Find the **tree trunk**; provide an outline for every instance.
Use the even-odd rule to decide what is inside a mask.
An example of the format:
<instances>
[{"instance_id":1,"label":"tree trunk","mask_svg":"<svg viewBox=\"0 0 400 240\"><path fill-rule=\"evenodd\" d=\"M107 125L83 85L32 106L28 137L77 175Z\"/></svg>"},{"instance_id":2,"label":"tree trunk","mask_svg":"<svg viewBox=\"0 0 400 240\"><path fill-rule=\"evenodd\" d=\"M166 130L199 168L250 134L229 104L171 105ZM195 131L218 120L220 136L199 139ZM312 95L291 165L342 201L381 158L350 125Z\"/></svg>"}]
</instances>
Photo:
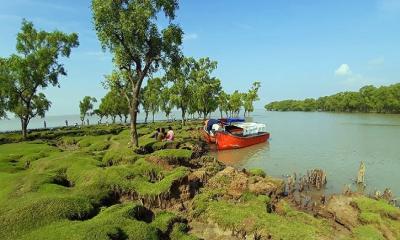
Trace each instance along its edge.
<instances>
[{"instance_id":1,"label":"tree trunk","mask_svg":"<svg viewBox=\"0 0 400 240\"><path fill-rule=\"evenodd\" d=\"M138 139L136 127L137 113L137 109L130 109L130 115L131 119L130 120L131 134L131 138L132 146L137 147L138 147ZM147 121L147 113L146 115L146 123Z\"/></svg>"},{"instance_id":2,"label":"tree trunk","mask_svg":"<svg viewBox=\"0 0 400 240\"><path fill-rule=\"evenodd\" d=\"M21 118L21 123L22 135L25 140L27 137L27 132L28 120L26 119Z\"/></svg>"},{"instance_id":3,"label":"tree trunk","mask_svg":"<svg viewBox=\"0 0 400 240\"><path fill-rule=\"evenodd\" d=\"M138 147L139 145L137 130L137 118L139 102L140 86L137 86L139 87L132 89L134 90L134 94L132 98L132 102L130 108L130 115L131 119L130 123L131 131L131 142L133 147ZM147 118L148 112L146 112L146 121L147 123Z\"/></svg>"},{"instance_id":4,"label":"tree trunk","mask_svg":"<svg viewBox=\"0 0 400 240\"><path fill-rule=\"evenodd\" d=\"M145 111L145 122L147 125L148 116L149 112L147 111Z\"/></svg>"},{"instance_id":5,"label":"tree trunk","mask_svg":"<svg viewBox=\"0 0 400 240\"><path fill-rule=\"evenodd\" d=\"M182 126L185 126L185 111L186 110L182 109Z\"/></svg>"},{"instance_id":6,"label":"tree trunk","mask_svg":"<svg viewBox=\"0 0 400 240\"><path fill-rule=\"evenodd\" d=\"M154 117L155 113L153 111L152 113L152 122L154 123L155 122L155 118Z\"/></svg>"}]
</instances>

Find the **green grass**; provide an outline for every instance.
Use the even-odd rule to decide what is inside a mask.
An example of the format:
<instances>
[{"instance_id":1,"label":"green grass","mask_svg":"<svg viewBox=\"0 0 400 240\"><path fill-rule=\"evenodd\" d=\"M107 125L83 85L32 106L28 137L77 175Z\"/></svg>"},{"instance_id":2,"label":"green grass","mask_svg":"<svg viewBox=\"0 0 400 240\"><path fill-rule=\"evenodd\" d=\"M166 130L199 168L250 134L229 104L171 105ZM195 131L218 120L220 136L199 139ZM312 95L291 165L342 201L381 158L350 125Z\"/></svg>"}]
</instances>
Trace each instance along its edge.
<instances>
[{"instance_id":1,"label":"green grass","mask_svg":"<svg viewBox=\"0 0 400 240\"><path fill-rule=\"evenodd\" d=\"M22 237L22 239L102 239L106 240L111 239L158 239L157 227L150 223L146 223L135 218L135 211L137 204L121 204L119 205L115 205L105 209L99 214L93 218L86 221L72 221L66 220L55 222L44 227L37 229Z\"/></svg>"},{"instance_id":2,"label":"green grass","mask_svg":"<svg viewBox=\"0 0 400 240\"><path fill-rule=\"evenodd\" d=\"M188 174L188 169L184 167L179 167L168 170L164 169L160 166L145 160L148 155L138 155L129 147L130 131L119 126L100 126L100 127L73 129L63 129L56 131L35 132L31 134L46 140L5 144L0 145L0 239L111 239L116 238L143 239L159 239L160 233L169 234L175 229L173 225L180 220L174 214L165 212L157 215L153 222L147 223L132 217L132 210L135 204L116 204L113 199L113 195L130 195L138 197L146 203L146 199L153 200L161 196L166 199L169 195L174 182L178 182ZM174 153L178 154L177 158L190 158L191 152L187 150L161 152L162 157L171 157ZM182 236L188 236L185 232L178 229L173 231ZM148 127L140 126L140 132L151 132ZM115 204L110 207L103 207L107 204ZM25 166L28 161L30 166Z\"/></svg>"},{"instance_id":3,"label":"green grass","mask_svg":"<svg viewBox=\"0 0 400 240\"><path fill-rule=\"evenodd\" d=\"M266 175L265 171L261 169L257 168L253 169L250 169L249 172L251 175L256 176L265 177Z\"/></svg>"},{"instance_id":4,"label":"green grass","mask_svg":"<svg viewBox=\"0 0 400 240\"><path fill-rule=\"evenodd\" d=\"M389 204L384 200L376 200L365 197L359 197L353 200L353 204L360 210L359 219L364 225L358 229L354 233L356 239L374 239L369 236L377 237L375 239L383 239L380 233L386 232L390 232L393 237L400 240L400 209Z\"/></svg>"},{"instance_id":5,"label":"green grass","mask_svg":"<svg viewBox=\"0 0 400 240\"><path fill-rule=\"evenodd\" d=\"M151 155L162 159L167 161L168 163L173 164L178 164L181 162L187 161L191 159L193 153L191 150L183 149L162 149L164 150L156 151Z\"/></svg>"},{"instance_id":6,"label":"green grass","mask_svg":"<svg viewBox=\"0 0 400 240\"><path fill-rule=\"evenodd\" d=\"M293 210L289 206L287 213L283 216L273 213L267 213L266 209L266 205L269 201L268 197L262 196L257 196L249 194L239 202L218 198L218 194L203 193L195 197L194 206L195 214L199 215L204 218L216 223L221 227L225 229L234 230L238 232L245 232L250 236L254 233L262 234L265 237L269 235L274 239L318 239L322 236L331 236L331 230L328 223L322 220L315 219L311 215Z\"/></svg>"},{"instance_id":7,"label":"green grass","mask_svg":"<svg viewBox=\"0 0 400 240\"><path fill-rule=\"evenodd\" d=\"M367 225L368 226L360 226L355 228L353 232L353 239L362 240L385 240L381 232L380 232L375 228L371 226Z\"/></svg>"}]
</instances>

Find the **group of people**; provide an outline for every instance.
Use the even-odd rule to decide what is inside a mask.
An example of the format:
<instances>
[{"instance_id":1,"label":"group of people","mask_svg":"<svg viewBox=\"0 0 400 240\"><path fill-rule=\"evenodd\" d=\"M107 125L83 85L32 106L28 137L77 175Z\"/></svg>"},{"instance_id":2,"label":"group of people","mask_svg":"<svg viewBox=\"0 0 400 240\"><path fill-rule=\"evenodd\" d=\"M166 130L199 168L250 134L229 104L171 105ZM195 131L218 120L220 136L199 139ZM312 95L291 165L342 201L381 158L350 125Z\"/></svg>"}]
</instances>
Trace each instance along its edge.
<instances>
[{"instance_id":1,"label":"group of people","mask_svg":"<svg viewBox=\"0 0 400 240\"><path fill-rule=\"evenodd\" d=\"M157 128L155 133L154 133L152 137L159 141L174 141L174 132L171 126L168 127L168 132L166 132L165 128Z\"/></svg>"}]
</instances>

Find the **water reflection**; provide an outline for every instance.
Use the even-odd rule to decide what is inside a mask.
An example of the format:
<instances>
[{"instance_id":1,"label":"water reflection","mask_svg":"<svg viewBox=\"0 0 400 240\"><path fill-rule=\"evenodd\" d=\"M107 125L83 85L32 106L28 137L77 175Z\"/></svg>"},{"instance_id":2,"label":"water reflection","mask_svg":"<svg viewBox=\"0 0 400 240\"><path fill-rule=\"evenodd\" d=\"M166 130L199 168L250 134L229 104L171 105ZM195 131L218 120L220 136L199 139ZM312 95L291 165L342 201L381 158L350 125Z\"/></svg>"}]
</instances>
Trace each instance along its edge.
<instances>
[{"instance_id":1,"label":"water reflection","mask_svg":"<svg viewBox=\"0 0 400 240\"><path fill-rule=\"evenodd\" d=\"M262 155L269 150L270 147L269 142L265 142L248 147L240 149L234 149L230 150L218 151L214 148L211 152L211 155L215 157L221 162L229 166L236 166L245 164L248 161L252 161L250 160L262 158Z\"/></svg>"},{"instance_id":2,"label":"water reflection","mask_svg":"<svg viewBox=\"0 0 400 240\"><path fill-rule=\"evenodd\" d=\"M400 176L398 172L400 168L400 156L399 152L400 140L400 115L370 114L353 114L284 112L273 112L257 111L246 121L253 121L267 124L267 128L272 137L269 144L261 144L242 149L218 152L214 151L213 155L226 164L249 169L254 168L261 168L269 175L276 177L281 177L291 173L305 174L308 170L318 168L326 171L328 182L325 190L329 192L342 192L344 187L350 184L353 190L357 190L353 183L358 171L360 161L364 161L366 166L366 194L378 190L382 191L387 187L391 188L395 195L400 195Z\"/></svg>"}]
</instances>

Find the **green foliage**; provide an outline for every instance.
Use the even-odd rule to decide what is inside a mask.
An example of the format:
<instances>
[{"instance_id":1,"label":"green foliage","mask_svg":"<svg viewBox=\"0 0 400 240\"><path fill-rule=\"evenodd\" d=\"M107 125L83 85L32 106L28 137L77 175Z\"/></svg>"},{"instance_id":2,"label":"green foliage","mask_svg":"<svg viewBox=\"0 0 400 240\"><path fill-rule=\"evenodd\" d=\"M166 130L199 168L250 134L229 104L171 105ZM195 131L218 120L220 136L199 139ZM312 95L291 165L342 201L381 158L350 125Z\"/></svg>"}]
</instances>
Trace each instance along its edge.
<instances>
[{"instance_id":1,"label":"green foliage","mask_svg":"<svg viewBox=\"0 0 400 240\"><path fill-rule=\"evenodd\" d=\"M145 103L145 111L147 110L152 113L152 119L154 123L154 114L159 111L159 110L161 103L161 94L162 82L160 78L153 78L148 80L147 85L144 89L143 92L143 100ZM147 111L146 114L146 118L145 122L147 122Z\"/></svg>"},{"instance_id":2,"label":"green foliage","mask_svg":"<svg viewBox=\"0 0 400 240\"><path fill-rule=\"evenodd\" d=\"M272 102L265 106L266 110L283 111L318 111L341 112L365 112L388 113L400 113L400 83L387 86L382 86L378 88L370 85L362 87L358 92L342 92L329 96L321 97L317 99L313 99L311 98L303 100L288 100Z\"/></svg>"},{"instance_id":3,"label":"green foliage","mask_svg":"<svg viewBox=\"0 0 400 240\"><path fill-rule=\"evenodd\" d=\"M93 109L93 103L97 102L96 98L88 96L85 96L82 101L81 100L79 104L80 114L80 118L82 122L82 126L84 121L87 114L92 114L87 112Z\"/></svg>"},{"instance_id":4,"label":"green foliage","mask_svg":"<svg viewBox=\"0 0 400 240\"><path fill-rule=\"evenodd\" d=\"M102 98L100 103L99 108L96 112L102 120L102 117L109 117L111 118L113 123L115 123L115 120L117 116L119 116L122 123L122 117L124 117L124 122L126 122L129 114L129 106L127 100L127 98L123 96L121 97L118 91L114 90L112 90L107 93L105 97Z\"/></svg>"},{"instance_id":5,"label":"green foliage","mask_svg":"<svg viewBox=\"0 0 400 240\"><path fill-rule=\"evenodd\" d=\"M238 116L239 113L242 106L243 106L242 95L239 91L236 90L235 92L230 95L229 100L228 107L231 116Z\"/></svg>"},{"instance_id":6,"label":"green foliage","mask_svg":"<svg viewBox=\"0 0 400 240\"><path fill-rule=\"evenodd\" d=\"M243 94L243 99L244 115L246 115L246 113L250 113L254 111L254 108L253 103L258 100L259 100L258 91L261 86L261 84L259 81L255 81L257 82L254 82L251 88L248 92Z\"/></svg>"},{"instance_id":7,"label":"green foliage","mask_svg":"<svg viewBox=\"0 0 400 240\"><path fill-rule=\"evenodd\" d=\"M188 109L193 103L192 99L194 88L193 90L192 81L194 72L195 64L195 59L191 58L183 58L178 65L174 65L169 68L166 74L165 78L173 83L170 91L172 104L176 106L177 108L181 110L182 123L185 124L186 116Z\"/></svg>"},{"instance_id":8,"label":"green foliage","mask_svg":"<svg viewBox=\"0 0 400 240\"><path fill-rule=\"evenodd\" d=\"M207 57L205 58L201 58L195 62L195 66L193 74L193 87L194 89L192 99L195 100L195 104L199 112L203 114L204 119L211 113L218 109L218 97L221 90L221 83L219 79L210 76L213 71L217 68L217 61L212 61Z\"/></svg>"},{"instance_id":9,"label":"green foliage","mask_svg":"<svg viewBox=\"0 0 400 240\"><path fill-rule=\"evenodd\" d=\"M99 39L103 48L109 50L113 55L113 60L116 67L118 77L107 78L108 84L120 92L124 93L128 100L129 107L132 117L132 128L131 141L134 146L138 146L138 137L136 129L136 120L139 103L142 101L141 91L143 82L145 78L150 76L158 70L162 64L165 67L179 62L181 53L180 48L183 32L180 27L172 23L175 17L175 12L178 7L178 2L173 0L137 1L131 0L125 1L103 0L92 0L93 22ZM159 30L160 25L157 21L162 14L167 18L167 25L164 29Z\"/></svg>"},{"instance_id":10,"label":"green foliage","mask_svg":"<svg viewBox=\"0 0 400 240\"><path fill-rule=\"evenodd\" d=\"M77 34L66 34L59 31L48 32L36 30L31 22L23 20L21 30L17 35L17 41L16 46L17 54L13 54L7 59L0 59L0 85L2 89L0 93L0 115L4 117L4 109L13 113L21 120L22 133L25 138L27 134L27 127L31 119L37 116L44 117L51 104L44 94L38 91L46 88L50 85L55 86L59 86L59 76L66 76L66 72L64 66L60 62L61 57L70 57L71 49L79 45Z\"/></svg>"}]
</instances>

